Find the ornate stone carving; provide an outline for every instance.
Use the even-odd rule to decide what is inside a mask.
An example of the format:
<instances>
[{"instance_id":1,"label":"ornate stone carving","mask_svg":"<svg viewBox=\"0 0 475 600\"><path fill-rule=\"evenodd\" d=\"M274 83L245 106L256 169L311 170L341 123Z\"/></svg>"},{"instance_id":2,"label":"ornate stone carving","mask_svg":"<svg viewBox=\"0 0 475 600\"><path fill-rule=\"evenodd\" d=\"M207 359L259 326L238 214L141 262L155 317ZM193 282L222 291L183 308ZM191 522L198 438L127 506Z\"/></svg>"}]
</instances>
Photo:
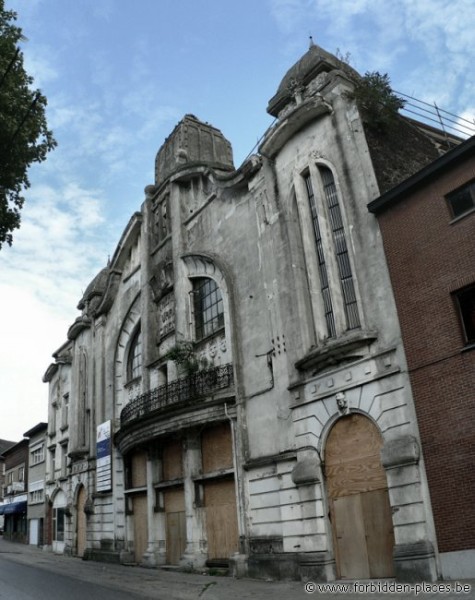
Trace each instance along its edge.
<instances>
[{"instance_id":1,"label":"ornate stone carving","mask_svg":"<svg viewBox=\"0 0 475 600\"><path fill-rule=\"evenodd\" d=\"M160 301L164 296L172 290L174 281L173 264L171 260L166 259L159 262L155 268L149 282L151 288L153 300L156 302Z\"/></svg>"}]
</instances>

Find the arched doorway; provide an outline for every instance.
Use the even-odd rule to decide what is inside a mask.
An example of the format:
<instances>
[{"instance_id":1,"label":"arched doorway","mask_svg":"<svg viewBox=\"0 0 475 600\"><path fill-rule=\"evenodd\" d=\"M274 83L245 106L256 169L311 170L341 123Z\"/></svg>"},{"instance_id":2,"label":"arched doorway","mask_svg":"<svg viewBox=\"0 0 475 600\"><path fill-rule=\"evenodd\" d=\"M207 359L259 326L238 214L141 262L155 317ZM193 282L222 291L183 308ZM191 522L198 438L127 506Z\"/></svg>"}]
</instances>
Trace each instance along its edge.
<instances>
[{"instance_id":1,"label":"arched doorway","mask_svg":"<svg viewBox=\"0 0 475 600\"><path fill-rule=\"evenodd\" d=\"M82 485L77 496L77 555L82 558L86 549L86 515L84 509L86 501L86 491Z\"/></svg>"},{"instance_id":2,"label":"arched doorway","mask_svg":"<svg viewBox=\"0 0 475 600\"><path fill-rule=\"evenodd\" d=\"M368 417L358 414L352 414L338 420L329 433L325 450L325 471L338 577L344 579L359 579L389 577L393 576L392 554L394 542L391 512L388 495L386 475L381 463L380 452L383 442L382 438L377 428Z\"/></svg>"}]
</instances>

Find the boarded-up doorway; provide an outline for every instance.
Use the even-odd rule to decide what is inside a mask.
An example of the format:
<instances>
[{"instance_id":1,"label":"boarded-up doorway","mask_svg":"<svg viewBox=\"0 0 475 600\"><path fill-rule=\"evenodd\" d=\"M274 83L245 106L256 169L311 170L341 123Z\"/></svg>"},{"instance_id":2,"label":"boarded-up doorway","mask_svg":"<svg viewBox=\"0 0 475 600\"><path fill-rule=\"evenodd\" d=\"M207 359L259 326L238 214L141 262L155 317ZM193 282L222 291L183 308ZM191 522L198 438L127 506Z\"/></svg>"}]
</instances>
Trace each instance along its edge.
<instances>
[{"instance_id":1,"label":"boarded-up doorway","mask_svg":"<svg viewBox=\"0 0 475 600\"><path fill-rule=\"evenodd\" d=\"M148 543L147 499L147 494L138 494L133 496L132 497L133 516L134 530L134 553L136 563L141 563L143 555L146 551Z\"/></svg>"},{"instance_id":2,"label":"boarded-up doorway","mask_svg":"<svg viewBox=\"0 0 475 600\"><path fill-rule=\"evenodd\" d=\"M180 559L184 552L186 547L186 529L185 510L184 493L183 488L173 488L164 492L164 504L166 516L166 556L167 564L174 565L179 564Z\"/></svg>"},{"instance_id":3,"label":"boarded-up doorway","mask_svg":"<svg viewBox=\"0 0 475 600\"><path fill-rule=\"evenodd\" d=\"M207 536L208 546L208 560L226 560L238 550L238 531L235 488L235 484L233 479L227 479L207 482L204 486L204 501L206 509Z\"/></svg>"},{"instance_id":4,"label":"boarded-up doorway","mask_svg":"<svg viewBox=\"0 0 475 600\"><path fill-rule=\"evenodd\" d=\"M360 579L389 577L393 576L392 554L394 543L393 528L385 472L381 464L380 455L382 439L375 425L364 415L353 414L339 419L330 432L327 440L325 454L325 470L338 576L343 579Z\"/></svg>"},{"instance_id":5,"label":"boarded-up doorway","mask_svg":"<svg viewBox=\"0 0 475 600\"><path fill-rule=\"evenodd\" d=\"M81 485L77 498L77 555L82 558L86 549L86 515L84 511L86 500L86 492L85 488Z\"/></svg>"}]
</instances>

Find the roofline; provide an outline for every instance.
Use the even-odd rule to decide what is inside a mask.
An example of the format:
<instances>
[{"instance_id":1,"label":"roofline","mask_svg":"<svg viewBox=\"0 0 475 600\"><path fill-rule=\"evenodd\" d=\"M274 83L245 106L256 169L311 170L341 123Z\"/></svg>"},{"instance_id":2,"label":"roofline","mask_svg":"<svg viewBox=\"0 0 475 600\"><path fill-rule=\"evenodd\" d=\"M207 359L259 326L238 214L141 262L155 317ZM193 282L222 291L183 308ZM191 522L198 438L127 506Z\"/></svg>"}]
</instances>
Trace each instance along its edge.
<instances>
[{"instance_id":1,"label":"roofline","mask_svg":"<svg viewBox=\"0 0 475 600\"><path fill-rule=\"evenodd\" d=\"M30 438L34 435L42 431L47 429L48 425L46 422L41 422L36 425L23 434L25 438Z\"/></svg>"},{"instance_id":2,"label":"roofline","mask_svg":"<svg viewBox=\"0 0 475 600\"><path fill-rule=\"evenodd\" d=\"M447 152L407 179L395 187L389 190L368 204L368 211L376 214L383 211L397 202L403 199L408 193L412 193L427 182L429 178L444 171L452 166L454 162L462 158L467 158L475 152L475 136L473 136L461 143L451 150Z\"/></svg>"},{"instance_id":3,"label":"roofline","mask_svg":"<svg viewBox=\"0 0 475 600\"><path fill-rule=\"evenodd\" d=\"M29 440L27 438L23 438L23 439L16 443L12 446L5 450L3 452L2 456L6 457L5 456L13 451L22 445L27 445L29 444Z\"/></svg>"}]
</instances>

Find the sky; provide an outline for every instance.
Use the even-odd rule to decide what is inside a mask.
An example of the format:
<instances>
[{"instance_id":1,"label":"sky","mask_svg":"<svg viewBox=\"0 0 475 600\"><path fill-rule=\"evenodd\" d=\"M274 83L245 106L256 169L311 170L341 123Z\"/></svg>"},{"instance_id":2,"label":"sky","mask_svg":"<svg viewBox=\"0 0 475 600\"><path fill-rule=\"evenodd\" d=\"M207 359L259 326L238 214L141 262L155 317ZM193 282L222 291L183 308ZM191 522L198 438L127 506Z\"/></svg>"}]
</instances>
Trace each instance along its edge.
<instances>
[{"instance_id":1,"label":"sky","mask_svg":"<svg viewBox=\"0 0 475 600\"><path fill-rule=\"evenodd\" d=\"M41 381L55 351L66 341L68 328L79 314L76 306L92 277L107 264L132 213L140 209L146 186L154 182L154 162L157 151L181 118L188 112L220 129L233 146L235 164L238 168L273 121L265 109L286 72L308 49L309 35L324 49L348 57L351 65L361 73L376 71L389 74L393 88L473 121L475 113L475 4L470 0L222 0L5 0L5 8L15 10L26 40L22 45L25 68L48 99L47 119L59 144L44 163L32 167L20 229L15 232L13 246L0 249L0 438L18 442L26 431L47 417L48 386Z\"/></svg>"}]
</instances>

